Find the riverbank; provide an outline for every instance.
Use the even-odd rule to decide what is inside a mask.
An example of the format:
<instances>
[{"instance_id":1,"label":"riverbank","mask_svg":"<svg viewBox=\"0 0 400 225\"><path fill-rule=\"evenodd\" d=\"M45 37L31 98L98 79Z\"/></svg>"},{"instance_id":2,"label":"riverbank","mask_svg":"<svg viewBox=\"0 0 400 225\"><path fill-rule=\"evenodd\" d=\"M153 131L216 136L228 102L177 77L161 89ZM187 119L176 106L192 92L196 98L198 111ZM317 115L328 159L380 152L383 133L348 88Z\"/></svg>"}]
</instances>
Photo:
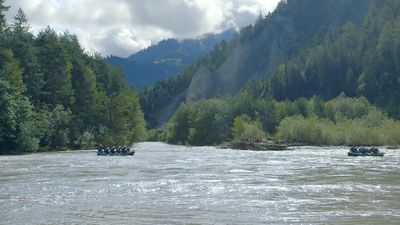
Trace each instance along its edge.
<instances>
[{"instance_id":1,"label":"riverbank","mask_svg":"<svg viewBox=\"0 0 400 225\"><path fill-rule=\"evenodd\" d=\"M260 151L277 151L290 150L292 149L288 147L297 146L302 146L311 145L308 143L302 143L285 141L281 140L268 139L266 140L256 141L252 142L236 140L233 140L229 142L225 142L217 147L227 149L247 150Z\"/></svg>"},{"instance_id":2,"label":"riverbank","mask_svg":"<svg viewBox=\"0 0 400 225\"><path fill-rule=\"evenodd\" d=\"M256 151L278 151L293 150L292 146L293 147L298 146L317 146L321 147L325 145L310 143L298 142L283 140L268 139L266 140L251 142L241 141L237 140L233 140L228 142L225 142L217 147L224 149L249 150ZM390 149L399 149L399 146L375 146L379 148ZM345 146L349 148L352 146Z\"/></svg>"}]
</instances>

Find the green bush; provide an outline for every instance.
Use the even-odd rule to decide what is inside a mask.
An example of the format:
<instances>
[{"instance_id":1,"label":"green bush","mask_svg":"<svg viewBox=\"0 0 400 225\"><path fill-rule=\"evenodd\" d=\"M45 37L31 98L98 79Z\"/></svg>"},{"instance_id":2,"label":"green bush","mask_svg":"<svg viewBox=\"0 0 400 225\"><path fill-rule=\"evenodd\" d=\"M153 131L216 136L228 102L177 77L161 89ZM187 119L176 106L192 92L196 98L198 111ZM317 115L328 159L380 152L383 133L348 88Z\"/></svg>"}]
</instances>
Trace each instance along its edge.
<instances>
[{"instance_id":1,"label":"green bush","mask_svg":"<svg viewBox=\"0 0 400 225\"><path fill-rule=\"evenodd\" d=\"M235 140L250 142L258 141L264 139L266 136L265 132L262 129L262 125L260 121L259 120L255 120L251 121L250 117L245 114L242 115L237 117L236 117L233 124L232 131Z\"/></svg>"},{"instance_id":2,"label":"green bush","mask_svg":"<svg viewBox=\"0 0 400 225\"><path fill-rule=\"evenodd\" d=\"M369 113L360 118L352 119L343 119L339 122L335 123L327 119L320 118L315 116L307 118L297 115L283 119L278 127L278 131L277 136L281 139L291 140L314 144L339 145L366 145L370 146L375 145L400 145L400 122L388 118L376 109L372 109Z\"/></svg>"}]
</instances>

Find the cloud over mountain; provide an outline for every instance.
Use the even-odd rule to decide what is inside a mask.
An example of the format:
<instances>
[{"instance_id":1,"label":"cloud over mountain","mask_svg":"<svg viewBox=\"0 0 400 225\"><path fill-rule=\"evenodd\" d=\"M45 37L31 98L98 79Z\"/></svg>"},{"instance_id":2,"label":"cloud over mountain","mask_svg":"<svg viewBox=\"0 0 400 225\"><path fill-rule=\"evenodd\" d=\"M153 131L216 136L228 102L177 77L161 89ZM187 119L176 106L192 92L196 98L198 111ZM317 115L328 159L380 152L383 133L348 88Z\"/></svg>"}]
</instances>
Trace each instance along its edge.
<instances>
[{"instance_id":1,"label":"cloud over mountain","mask_svg":"<svg viewBox=\"0 0 400 225\"><path fill-rule=\"evenodd\" d=\"M260 11L265 14L275 8L279 0L148 0L67 0L6 0L4 4L13 7L6 14L8 22L12 21L17 9L21 7L25 11L34 33L48 25L57 31L68 30L78 35L81 44L87 51L99 52L103 55L117 55L125 57L166 38L175 38L179 39L194 38L207 33L218 33L230 28L239 28L253 23Z\"/></svg>"}]
</instances>

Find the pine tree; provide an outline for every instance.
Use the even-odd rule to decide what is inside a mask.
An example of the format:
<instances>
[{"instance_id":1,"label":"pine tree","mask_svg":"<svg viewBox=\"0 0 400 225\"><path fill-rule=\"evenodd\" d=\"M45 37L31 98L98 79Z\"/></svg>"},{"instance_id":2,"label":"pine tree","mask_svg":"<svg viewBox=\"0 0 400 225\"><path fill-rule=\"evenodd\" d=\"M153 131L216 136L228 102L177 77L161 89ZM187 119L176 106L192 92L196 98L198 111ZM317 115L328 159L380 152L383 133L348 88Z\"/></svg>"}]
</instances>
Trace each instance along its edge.
<instances>
[{"instance_id":1,"label":"pine tree","mask_svg":"<svg viewBox=\"0 0 400 225\"><path fill-rule=\"evenodd\" d=\"M33 34L29 32L30 26L24 12L23 12L21 8L17 12L17 13L14 17L14 21L11 26L10 33L10 37L8 41L8 47L12 50L14 55L20 62L20 66L23 70L23 75L22 73L24 83L26 86L27 90L26 94L31 98L34 103L38 103L40 99L41 91L44 84L43 75L40 70L40 66L37 61L36 54L36 49L34 46L34 39Z\"/></svg>"},{"instance_id":2,"label":"pine tree","mask_svg":"<svg viewBox=\"0 0 400 225\"><path fill-rule=\"evenodd\" d=\"M74 91L72 87L71 76L71 72L73 65L67 59L66 53L59 40L55 31L49 27L40 31L36 40L36 46L38 50L37 54L38 60L41 66L41 72L43 73L45 84L43 88L43 101L55 108L59 103L60 104L66 107L71 107L75 100L74 97Z\"/></svg>"}]
</instances>

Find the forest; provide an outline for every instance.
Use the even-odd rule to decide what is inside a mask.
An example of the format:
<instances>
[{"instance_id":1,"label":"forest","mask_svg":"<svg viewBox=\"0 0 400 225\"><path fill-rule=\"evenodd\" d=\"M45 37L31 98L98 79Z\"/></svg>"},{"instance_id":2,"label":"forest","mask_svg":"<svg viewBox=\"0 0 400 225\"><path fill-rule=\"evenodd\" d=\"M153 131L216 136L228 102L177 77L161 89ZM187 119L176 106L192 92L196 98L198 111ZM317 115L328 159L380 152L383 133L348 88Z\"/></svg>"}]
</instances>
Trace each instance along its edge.
<instances>
[{"instance_id":1,"label":"forest","mask_svg":"<svg viewBox=\"0 0 400 225\"><path fill-rule=\"evenodd\" d=\"M331 31L325 27L309 29L300 35L304 41L291 50L291 56L272 74L261 80L253 80L234 97L216 95L213 99L199 101L191 105L183 103L163 130L151 131L153 139L160 139L172 143L200 145L212 145L239 138L247 133L247 138L262 138L266 136L315 144L350 145L400 145L399 135L400 127L400 32L400 0L372 1L367 14L360 23L346 22ZM251 41L268 23L279 15L294 15L301 9L307 10L303 1L288 1L280 1L276 10L264 17L260 16L254 24L240 30L229 43L224 42L216 46L213 51L198 60L186 77L193 76L194 72L200 65L204 65L211 71L224 61L236 44ZM170 94L171 87L163 80L152 89L141 92L141 102L145 111L156 113L158 108ZM296 19L297 27L306 26L311 19L319 21L317 15L310 12L313 18ZM182 90L189 84L178 78L167 82L180 84ZM308 1L318 7L323 7L322 1ZM157 98L157 94L162 92L163 99Z\"/></svg>"},{"instance_id":2,"label":"forest","mask_svg":"<svg viewBox=\"0 0 400 225\"><path fill-rule=\"evenodd\" d=\"M35 36L30 31L30 25L23 10L19 9L12 22L6 21L4 13L10 8L4 5L4 0L0 0L0 106L1 110L0 119L0 154L14 154L27 152L48 151L67 149L83 149L100 144L115 145L129 145L146 139L146 133L144 116L139 103L139 99L134 87L127 84L122 70L109 65L104 58L97 54L85 53L79 44L77 36L66 31L59 34L49 27L43 29Z\"/></svg>"},{"instance_id":3,"label":"forest","mask_svg":"<svg viewBox=\"0 0 400 225\"><path fill-rule=\"evenodd\" d=\"M83 149L98 145L128 145L141 141L164 141L175 144L202 145L216 145L233 139L251 141L269 138L288 140L312 144L341 145L400 145L400 14L400 0L373 0L365 17L357 23L343 19L334 30L324 24L324 13L313 14L311 10L326 7L325 1L313 0L308 1L282 0L274 11L265 16L260 14L255 23L238 31L230 41L221 41L210 51L182 69L177 76L157 81L152 89L145 86L138 94L135 87L127 83L122 69L111 66L100 54L86 53L79 44L77 36L68 32L58 33L49 27L44 28L36 35L31 34L28 19L21 8L11 22L5 21L4 13L9 8L0 0L0 113L0 154L8 154L69 149ZM263 79L249 81L235 96L221 95L217 90L214 98L197 101L192 104L182 103L168 123L161 129L153 129L157 122L157 118L172 99L187 90L196 71L203 66L213 73L223 64L238 44L250 43L275 19L283 16L294 18L296 29L302 30L285 61L271 74L265 75ZM298 13L302 10L311 17L305 17ZM316 24L304 29L311 21ZM245 68L242 76L246 76Z\"/></svg>"},{"instance_id":4,"label":"forest","mask_svg":"<svg viewBox=\"0 0 400 225\"><path fill-rule=\"evenodd\" d=\"M364 97L352 98L348 97L343 93L329 101L325 102L318 95L308 99L302 97L292 101L288 99L278 102L271 97L254 99L246 90L234 97L222 97L199 101L191 105L183 103L163 130L152 130L150 136L155 140L160 140L176 144L203 145L217 145L230 140L255 141L269 138L292 141L308 144L339 145L383 145L398 146L400 142L400 122L392 118L374 106Z\"/></svg>"}]
</instances>

